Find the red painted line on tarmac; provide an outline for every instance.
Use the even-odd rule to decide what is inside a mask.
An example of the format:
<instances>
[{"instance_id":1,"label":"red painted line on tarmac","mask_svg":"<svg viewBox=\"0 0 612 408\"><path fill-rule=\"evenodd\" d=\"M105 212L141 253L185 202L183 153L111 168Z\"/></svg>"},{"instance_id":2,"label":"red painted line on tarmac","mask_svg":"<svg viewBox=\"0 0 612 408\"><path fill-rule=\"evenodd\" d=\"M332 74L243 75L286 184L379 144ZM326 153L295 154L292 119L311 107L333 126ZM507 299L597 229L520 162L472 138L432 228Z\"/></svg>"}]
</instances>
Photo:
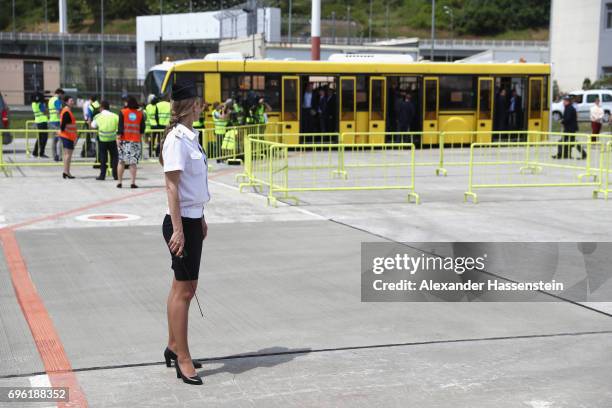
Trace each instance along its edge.
<instances>
[{"instance_id":1,"label":"red painted line on tarmac","mask_svg":"<svg viewBox=\"0 0 612 408\"><path fill-rule=\"evenodd\" d=\"M0 240L18 302L30 329L52 387L69 387L69 402L59 402L57 407L87 407L88 403L69 362L62 343L45 306L31 279L13 230L9 228L0 229Z\"/></svg>"},{"instance_id":2,"label":"red painted line on tarmac","mask_svg":"<svg viewBox=\"0 0 612 408\"><path fill-rule=\"evenodd\" d=\"M93 208L155 193L164 190L164 188L156 188L149 190L92 203L88 205L29 220L0 229L0 242L10 274L13 287L19 304L29 327L46 372L53 387L69 387L69 402L57 402L58 408L77 407L89 407L85 394L80 386L52 320L31 278L15 235L15 230L22 227L45 221L53 220L85 211ZM228 169L214 174L208 178L213 179L228 173L235 172L239 169Z\"/></svg>"}]
</instances>

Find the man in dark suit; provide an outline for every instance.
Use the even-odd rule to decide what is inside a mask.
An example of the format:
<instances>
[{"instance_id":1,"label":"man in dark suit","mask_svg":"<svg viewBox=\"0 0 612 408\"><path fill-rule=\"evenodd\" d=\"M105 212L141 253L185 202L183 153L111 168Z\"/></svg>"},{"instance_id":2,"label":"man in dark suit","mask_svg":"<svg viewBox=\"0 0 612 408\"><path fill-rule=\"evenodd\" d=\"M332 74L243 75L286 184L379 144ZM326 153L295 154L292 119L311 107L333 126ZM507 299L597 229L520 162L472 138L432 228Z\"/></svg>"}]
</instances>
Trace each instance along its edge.
<instances>
[{"instance_id":1,"label":"man in dark suit","mask_svg":"<svg viewBox=\"0 0 612 408\"><path fill-rule=\"evenodd\" d=\"M570 134L578 132L577 112L572 104L572 100L570 96L566 95L563 98L564 111L561 122L563 126L563 132L567 134L562 137L562 142L569 142L567 143L575 142L576 138ZM551 157L555 159L571 159L571 152L573 145L559 145L557 155ZM576 148L581 154L581 159L586 159L586 153L580 144L575 144Z\"/></svg>"}]
</instances>

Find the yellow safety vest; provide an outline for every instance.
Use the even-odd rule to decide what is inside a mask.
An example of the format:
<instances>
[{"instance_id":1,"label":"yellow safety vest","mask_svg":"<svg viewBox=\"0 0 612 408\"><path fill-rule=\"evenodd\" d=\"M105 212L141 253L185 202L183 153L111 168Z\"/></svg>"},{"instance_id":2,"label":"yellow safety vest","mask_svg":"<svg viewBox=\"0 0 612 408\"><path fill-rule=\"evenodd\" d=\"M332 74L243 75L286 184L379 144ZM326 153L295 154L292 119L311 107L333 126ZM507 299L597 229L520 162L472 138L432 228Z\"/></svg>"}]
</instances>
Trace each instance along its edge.
<instances>
[{"instance_id":1,"label":"yellow safety vest","mask_svg":"<svg viewBox=\"0 0 612 408\"><path fill-rule=\"evenodd\" d=\"M171 106L170 102L166 101L161 101L157 103L157 109L159 125L162 126L166 126L170 123L171 115Z\"/></svg>"},{"instance_id":2,"label":"yellow safety vest","mask_svg":"<svg viewBox=\"0 0 612 408\"><path fill-rule=\"evenodd\" d=\"M225 150L235 150L236 146L236 138L238 131L234 128L230 128L225 134L222 143L222 149Z\"/></svg>"},{"instance_id":3,"label":"yellow safety vest","mask_svg":"<svg viewBox=\"0 0 612 408\"><path fill-rule=\"evenodd\" d=\"M228 122L226 118L221 118L221 114L218 110L214 110L216 111L213 111L213 116L214 130L216 135L221 135L221 136L225 135L226 131L227 123Z\"/></svg>"},{"instance_id":4,"label":"yellow safety vest","mask_svg":"<svg viewBox=\"0 0 612 408\"><path fill-rule=\"evenodd\" d=\"M43 123L48 122L48 118L44 112L40 110L40 102L32 102L31 106L34 114L34 117L35 123Z\"/></svg>"},{"instance_id":5,"label":"yellow safety vest","mask_svg":"<svg viewBox=\"0 0 612 408\"><path fill-rule=\"evenodd\" d=\"M158 125L156 118L156 109L157 111L156 105L152 104L147 104L145 108L145 111L147 118L146 124L148 129L155 127Z\"/></svg>"},{"instance_id":6,"label":"yellow safety vest","mask_svg":"<svg viewBox=\"0 0 612 408\"><path fill-rule=\"evenodd\" d=\"M58 96L55 96L51 97L48 103L49 118L49 122L55 122L59 123L60 121L59 113L56 108L55 105L56 101L59 99Z\"/></svg>"},{"instance_id":7,"label":"yellow safety vest","mask_svg":"<svg viewBox=\"0 0 612 408\"><path fill-rule=\"evenodd\" d=\"M99 113L94 117L98 130L98 137L101 142L108 142L115 141L117 133L119 121L119 116L114 113L110 112L105 114Z\"/></svg>"}]
</instances>

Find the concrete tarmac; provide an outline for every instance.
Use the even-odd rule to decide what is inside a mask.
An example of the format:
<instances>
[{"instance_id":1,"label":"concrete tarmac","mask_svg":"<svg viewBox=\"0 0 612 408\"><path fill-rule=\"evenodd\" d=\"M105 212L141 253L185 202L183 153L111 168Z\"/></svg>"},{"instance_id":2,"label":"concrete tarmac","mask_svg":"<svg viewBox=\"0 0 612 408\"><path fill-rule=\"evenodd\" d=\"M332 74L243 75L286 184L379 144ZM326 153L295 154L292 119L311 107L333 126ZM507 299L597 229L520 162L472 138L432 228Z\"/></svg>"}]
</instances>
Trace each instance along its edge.
<instances>
[{"instance_id":1,"label":"concrete tarmac","mask_svg":"<svg viewBox=\"0 0 612 408\"><path fill-rule=\"evenodd\" d=\"M210 406L229 407L584 407L603 408L612 406L612 387L608 378L612 367L612 317L609 303L589 304L589 309L569 302L508 303L361 303L360 298L360 251L362 242L407 241L610 241L612 221L608 202L590 199L590 192L582 188L482 192L480 205L462 203L467 180L459 174L439 178L423 169L416 185L424 204L407 204L403 192L333 192L300 194L301 206L267 207L265 197L252 192L238 193L234 176L241 168L218 165L210 175L212 198L206 210L210 236L205 241L198 293L205 313L203 320L194 301L190 316L190 344L194 358L203 359L204 387L185 386L162 362L167 333L165 303L171 277L168 253L160 232L166 205L160 167L146 164L140 169L139 190L116 189L112 180L94 181L96 171L87 166L75 169L76 180L61 180L61 168L20 168L12 177L0 179L0 222L12 227L30 278L47 311L89 406L98 407ZM27 386L46 383L45 367L16 296L6 252L0 258L0 386ZM128 221L86 221L84 215L117 213L129 215ZM50 406L37 403L22 406Z\"/></svg>"}]
</instances>

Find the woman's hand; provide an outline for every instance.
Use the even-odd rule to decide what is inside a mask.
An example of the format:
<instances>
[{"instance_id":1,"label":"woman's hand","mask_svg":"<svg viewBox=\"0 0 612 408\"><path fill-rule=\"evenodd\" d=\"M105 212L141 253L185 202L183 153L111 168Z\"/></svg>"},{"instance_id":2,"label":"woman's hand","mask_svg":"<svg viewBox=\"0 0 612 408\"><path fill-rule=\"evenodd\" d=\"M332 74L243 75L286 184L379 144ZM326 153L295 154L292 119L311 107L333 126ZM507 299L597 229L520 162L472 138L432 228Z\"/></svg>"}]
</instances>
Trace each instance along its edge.
<instances>
[{"instance_id":1,"label":"woman's hand","mask_svg":"<svg viewBox=\"0 0 612 408\"><path fill-rule=\"evenodd\" d=\"M206 239L208 230L208 227L206 221L204 217L202 217L202 224L203 240Z\"/></svg>"},{"instance_id":2,"label":"woman's hand","mask_svg":"<svg viewBox=\"0 0 612 408\"><path fill-rule=\"evenodd\" d=\"M172 235L169 241L168 245L170 250L174 255L178 256L182 256L185 242L184 234L182 230L177 231L175 230Z\"/></svg>"}]
</instances>

